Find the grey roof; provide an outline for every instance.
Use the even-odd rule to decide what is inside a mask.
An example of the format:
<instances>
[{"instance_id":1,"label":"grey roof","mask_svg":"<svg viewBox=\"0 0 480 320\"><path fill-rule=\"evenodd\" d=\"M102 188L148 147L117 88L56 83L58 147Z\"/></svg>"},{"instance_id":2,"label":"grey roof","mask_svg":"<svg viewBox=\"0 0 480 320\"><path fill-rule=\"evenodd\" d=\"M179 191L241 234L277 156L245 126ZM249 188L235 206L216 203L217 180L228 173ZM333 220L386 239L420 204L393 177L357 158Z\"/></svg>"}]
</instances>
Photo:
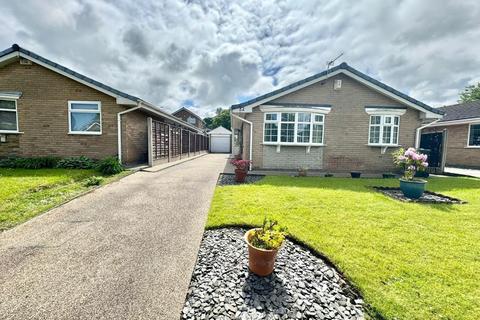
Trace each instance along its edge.
<instances>
[{"instance_id":1,"label":"grey roof","mask_svg":"<svg viewBox=\"0 0 480 320\"><path fill-rule=\"evenodd\" d=\"M445 113L444 117L440 122L460 120L474 118L480 118L480 99L475 101L467 102L443 107L439 108L441 110Z\"/></svg>"},{"instance_id":2,"label":"grey roof","mask_svg":"<svg viewBox=\"0 0 480 320\"><path fill-rule=\"evenodd\" d=\"M304 84L319 78L326 76L330 73L334 72L338 70L346 70L379 87L396 95L422 108L437 114L444 114L439 110L431 107L389 86L355 69L344 62L339 65L309 77L268 93L247 101L242 103L236 104L231 106L231 109L235 109L242 108L259 101L266 99Z\"/></svg>"},{"instance_id":3,"label":"grey roof","mask_svg":"<svg viewBox=\"0 0 480 320\"><path fill-rule=\"evenodd\" d=\"M113 88L109 86L85 76L70 69L45 58L40 56L35 53L20 47L16 43L9 48L0 52L0 58L13 52L17 51L40 61L73 76L108 91L114 94L130 100L137 101L135 102L141 101L139 98L128 94Z\"/></svg>"}]
</instances>

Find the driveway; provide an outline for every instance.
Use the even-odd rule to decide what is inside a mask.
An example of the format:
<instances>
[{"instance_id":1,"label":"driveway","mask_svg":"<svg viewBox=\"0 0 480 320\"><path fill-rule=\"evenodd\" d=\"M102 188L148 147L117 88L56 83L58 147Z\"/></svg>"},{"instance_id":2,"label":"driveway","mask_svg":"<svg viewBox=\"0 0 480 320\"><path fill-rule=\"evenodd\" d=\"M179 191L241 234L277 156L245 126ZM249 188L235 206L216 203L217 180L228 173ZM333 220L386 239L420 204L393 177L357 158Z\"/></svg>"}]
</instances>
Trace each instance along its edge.
<instances>
[{"instance_id":1,"label":"driveway","mask_svg":"<svg viewBox=\"0 0 480 320\"><path fill-rule=\"evenodd\" d=\"M223 170L227 156L210 154L155 173L139 172L85 195L17 227L0 234L0 319L179 319L202 236L207 214L219 172Z\"/></svg>"}]
</instances>

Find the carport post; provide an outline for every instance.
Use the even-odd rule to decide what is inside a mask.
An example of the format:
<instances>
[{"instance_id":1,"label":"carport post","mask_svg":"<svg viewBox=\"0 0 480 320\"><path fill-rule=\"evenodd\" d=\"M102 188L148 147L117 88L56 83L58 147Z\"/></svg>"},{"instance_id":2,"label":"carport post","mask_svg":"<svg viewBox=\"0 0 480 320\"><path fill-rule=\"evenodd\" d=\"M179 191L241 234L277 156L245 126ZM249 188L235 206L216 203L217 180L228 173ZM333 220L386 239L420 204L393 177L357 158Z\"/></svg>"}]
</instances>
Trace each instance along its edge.
<instances>
[{"instance_id":1,"label":"carport post","mask_svg":"<svg viewBox=\"0 0 480 320\"><path fill-rule=\"evenodd\" d=\"M190 143L191 138L190 140L191 133L192 132L188 131L188 157L190 157L190 152L191 142Z\"/></svg>"},{"instance_id":2,"label":"carport post","mask_svg":"<svg viewBox=\"0 0 480 320\"><path fill-rule=\"evenodd\" d=\"M440 170L442 174L444 173L445 165L446 165L447 147L448 133L447 129L443 129L442 136L442 157L440 166Z\"/></svg>"},{"instance_id":3,"label":"carport post","mask_svg":"<svg viewBox=\"0 0 480 320\"><path fill-rule=\"evenodd\" d=\"M183 134L183 130L180 126L180 159L182 159L183 148L182 139Z\"/></svg>"},{"instance_id":4,"label":"carport post","mask_svg":"<svg viewBox=\"0 0 480 320\"><path fill-rule=\"evenodd\" d=\"M171 160L171 144L172 146L171 141L171 128L169 124L168 127L168 162L172 161Z\"/></svg>"},{"instance_id":5,"label":"carport post","mask_svg":"<svg viewBox=\"0 0 480 320\"><path fill-rule=\"evenodd\" d=\"M152 119L153 118L149 117L147 119L147 127L148 133L147 137L148 148L147 146L148 158L148 166L151 167L153 166L153 151L152 134L153 136L152 127Z\"/></svg>"}]
</instances>

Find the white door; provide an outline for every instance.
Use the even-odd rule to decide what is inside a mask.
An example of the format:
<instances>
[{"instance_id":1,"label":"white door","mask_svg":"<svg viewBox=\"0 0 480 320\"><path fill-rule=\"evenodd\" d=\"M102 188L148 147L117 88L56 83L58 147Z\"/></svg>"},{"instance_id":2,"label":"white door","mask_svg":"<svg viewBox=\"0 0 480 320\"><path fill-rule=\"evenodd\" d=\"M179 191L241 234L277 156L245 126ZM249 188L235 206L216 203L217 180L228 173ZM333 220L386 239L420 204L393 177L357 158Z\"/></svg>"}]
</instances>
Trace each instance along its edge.
<instances>
[{"instance_id":1,"label":"white door","mask_svg":"<svg viewBox=\"0 0 480 320\"><path fill-rule=\"evenodd\" d=\"M213 153L230 153L230 149L231 137L230 135L214 136L212 134L211 139L211 146L210 151Z\"/></svg>"}]
</instances>

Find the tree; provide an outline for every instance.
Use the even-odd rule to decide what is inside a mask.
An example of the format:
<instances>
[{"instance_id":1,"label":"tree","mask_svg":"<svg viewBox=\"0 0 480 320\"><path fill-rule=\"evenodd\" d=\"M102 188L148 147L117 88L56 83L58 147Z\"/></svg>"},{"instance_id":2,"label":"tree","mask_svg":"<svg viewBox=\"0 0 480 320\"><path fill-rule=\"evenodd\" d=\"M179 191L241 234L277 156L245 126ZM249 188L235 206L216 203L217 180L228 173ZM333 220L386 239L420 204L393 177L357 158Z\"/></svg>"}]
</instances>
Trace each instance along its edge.
<instances>
[{"instance_id":1,"label":"tree","mask_svg":"<svg viewBox=\"0 0 480 320\"><path fill-rule=\"evenodd\" d=\"M230 115L229 109L225 109L219 108L216 110L216 114L214 117L208 118L204 118L205 123L208 129L213 129L220 126L221 126L229 130L231 126Z\"/></svg>"},{"instance_id":2,"label":"tree","mask_svg":"<svg viewBox=\"0 0 480 320\"><path fill-rule=\"evenodd\" d=\"M480 82L475 85L470 85L465 88L460 94L460 98L458 102L467 102L471 101L480 100Z\"/></svg>"}]
</instances>

